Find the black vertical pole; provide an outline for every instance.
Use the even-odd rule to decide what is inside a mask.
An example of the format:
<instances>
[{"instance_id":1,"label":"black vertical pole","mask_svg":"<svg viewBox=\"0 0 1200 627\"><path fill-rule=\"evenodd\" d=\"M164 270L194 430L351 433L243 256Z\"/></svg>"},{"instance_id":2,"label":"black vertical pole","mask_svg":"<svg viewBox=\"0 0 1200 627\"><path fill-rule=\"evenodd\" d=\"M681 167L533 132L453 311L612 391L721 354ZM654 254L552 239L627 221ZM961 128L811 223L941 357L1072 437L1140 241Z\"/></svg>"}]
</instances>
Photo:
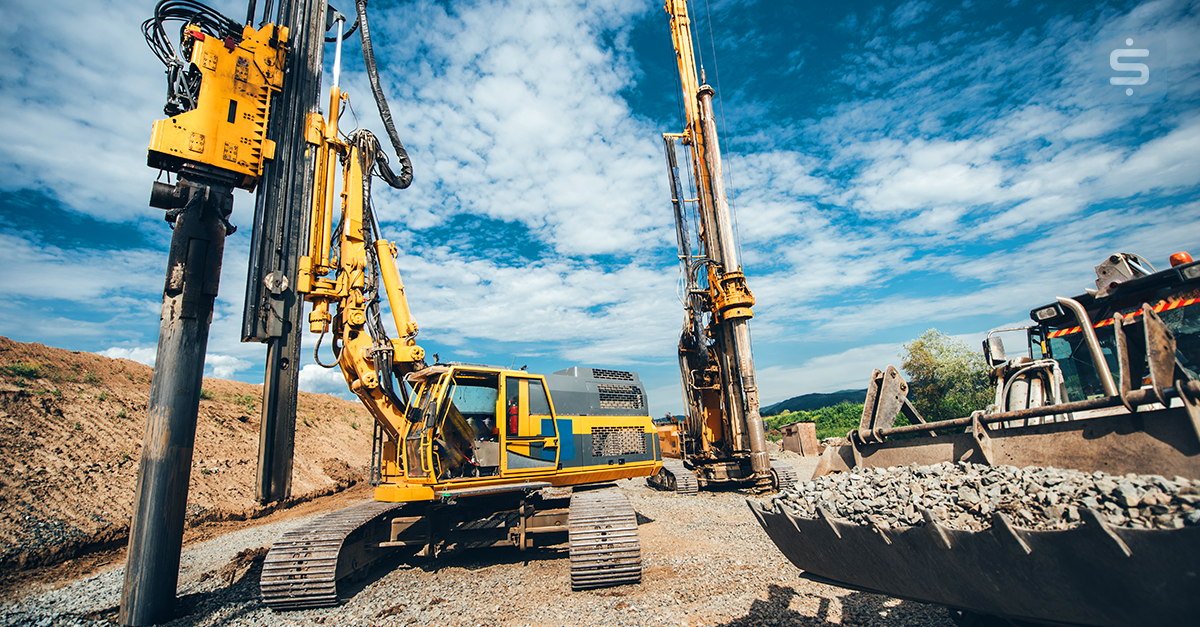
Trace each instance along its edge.
<instances>
[{"instance_id":1,"label":"black vertical pole","mask_svg":"<svg viewBox=\"0 0 1200 627\"><path fill-rule=\"evenodd\" d=\"M295 286L299 258L306 249L314 163L304 136L308 115L318 111L326 14L326 0L284 0L280 5L277 23L290 28L291 46L282 89L274 102L267 135L276 141L276 158L265 166L257 197L243 323L242 340L267 343L267 353L262 404L256 498L261 503L283 500L290 495L303 315L303 301L296 297Z\"/></svg>"},{"instance_id":2,"label":"black vertical pole","mask_svg":"<svg viewBox=\"0 0 1200 627\"><path fill-rule=\"evenodd\" d=\"M213 173L185 168L174 190L158 185L151 204L173 207L167 216L175 222L168 260L156 360L147 412L147 422L139 469L138 486L131 528L119 618L122 625L152 625L172 619L176 589L198 409L209 328L220 276L224 242L232 205L232 181L212 177Z\"/></svg>"}]
</instances>

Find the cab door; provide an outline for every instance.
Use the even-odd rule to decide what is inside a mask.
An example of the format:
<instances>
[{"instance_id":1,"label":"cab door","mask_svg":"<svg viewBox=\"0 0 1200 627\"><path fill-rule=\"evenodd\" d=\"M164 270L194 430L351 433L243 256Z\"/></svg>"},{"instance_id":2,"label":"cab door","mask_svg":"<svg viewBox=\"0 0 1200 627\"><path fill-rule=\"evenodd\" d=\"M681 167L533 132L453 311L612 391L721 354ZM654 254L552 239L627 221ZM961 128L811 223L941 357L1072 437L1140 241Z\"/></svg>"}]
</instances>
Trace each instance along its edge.
<instances>
[{"instance_id":1,"label":"cab door","mask_svg":"<svg viewBox=\"0 0 1200 627\"><path fill-rule=\"evenodd\" d=\"M540 473L557 469L559 462L559 435L543 381L539 378L512 376L506 376L504 384L504 426L502 430L504 437L504 475Z\"/></svg>"}]
</instances>

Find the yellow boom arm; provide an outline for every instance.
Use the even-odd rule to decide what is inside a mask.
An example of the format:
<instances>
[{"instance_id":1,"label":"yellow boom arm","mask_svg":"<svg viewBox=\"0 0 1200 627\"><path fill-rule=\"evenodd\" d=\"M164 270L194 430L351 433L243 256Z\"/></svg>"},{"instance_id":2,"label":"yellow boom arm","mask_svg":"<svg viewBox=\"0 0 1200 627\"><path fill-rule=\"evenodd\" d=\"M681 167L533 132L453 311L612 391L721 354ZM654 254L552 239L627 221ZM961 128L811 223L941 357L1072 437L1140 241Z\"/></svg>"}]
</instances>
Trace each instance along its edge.
<instances>
[{"instance_id":1,"label":"yellow boom arm","mask_svg":"<svg viewBox=\"0 0 1200 627\"><path fill-rule=\"evenodd\" d=\"M364 177L368 177L375 156L360 131L344 141L338 136L337 119L346 98L335 85L331 90L328 119L312 113L306 136L317 152L307 255L300 257L297 291L314 305L309 318L310 332L323 334L332 331L334 349L347 383L393 440L401 433L406 393L401 382L400 397L394 391L393 372L403 380L403 375L424 367L424 350L415 344L418 326L411 314L395 260L395 245L374 235L378 230L364 194ZM398 333L395 339L388 339L379 316L379 290L383 289ZM333 226L336 176L335 161L341 159L340 224Z\"/></svg>"}]
</instances>

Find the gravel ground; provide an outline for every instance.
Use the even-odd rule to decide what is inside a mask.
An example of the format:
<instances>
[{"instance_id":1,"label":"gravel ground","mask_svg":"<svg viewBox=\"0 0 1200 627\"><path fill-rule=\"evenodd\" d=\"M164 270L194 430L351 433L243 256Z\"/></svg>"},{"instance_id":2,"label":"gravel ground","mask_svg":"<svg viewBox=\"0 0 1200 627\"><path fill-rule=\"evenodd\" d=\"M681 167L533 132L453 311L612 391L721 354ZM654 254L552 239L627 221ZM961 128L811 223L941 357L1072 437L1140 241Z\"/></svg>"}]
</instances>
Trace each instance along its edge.
<instances>
[{"instance_id":1,"label":"gravel ground","mask_svg":"<svg viewBox=\"0 0 1200 627\"><path fill-rule=\"evenodd\" d=\"M930 466L912 466L883 469L864 468L803 482L781 495L777 501L804 518L815 518L817 506L824 506L832 515L862 524L872 520L882 527L924 525L920 508L927 508L948 527L975 532L990 527L994 512L1005 513L1017 526L1033 529L1064 529L1081 524L1081 511L1094 509L1111 525L1130 528L1174 529L1200 524L1200 481L1151 475L1112 476L1099 471L1092 473L1054 468L995 466L947 462Z\"/></svg>"},{"instance_id":2,"label":"gravel ground","mask_svg":"<svg viewBox=\"0 0 1200 627\"><path fill-rule=\"evenodd\" d=\"M621 625L856 625L949 627L952 623L945 609L806 581L770 542L745 504L745 495L735 492L702 492L692 498L653 491L640 479L619 482L639 515L644 573L642 584L595 591L571 592L566 545L522 553L510 548L465 551L431 560L413 557L383 565L358 584L347 602L338 607L276 614L263 606L256 592L262 553L237 554L266 546L286 529L304 522L300 518L237 532L186 549L181 570L177 618L169 626L358 625L600 626ZM124 571L119 567L43 594L0 605L0 625L106 625L115 620ZM784 457L811 477L812 464L785 453Z\"/></svg>"}]
</instances>

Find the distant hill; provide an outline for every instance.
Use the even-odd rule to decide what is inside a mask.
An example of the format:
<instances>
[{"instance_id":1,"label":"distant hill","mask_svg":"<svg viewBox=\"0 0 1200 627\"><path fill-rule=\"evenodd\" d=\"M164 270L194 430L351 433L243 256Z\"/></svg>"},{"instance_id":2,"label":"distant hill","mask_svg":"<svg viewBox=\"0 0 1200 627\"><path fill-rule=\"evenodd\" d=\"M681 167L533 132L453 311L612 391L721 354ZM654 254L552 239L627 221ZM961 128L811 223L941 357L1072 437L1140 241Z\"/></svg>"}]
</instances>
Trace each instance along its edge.
<instances>
[{"instance_id":1,"label":"distant hill","mask_svg":"<svg viewBox=\"0 0 1200 627\"><path fill-rule=\"evenodd\" d=\"M843 390L831 393L813 393L796 396L761 409L759 414L765 417L774 415L789 411L810 411L824 407L836 405L843 402L862 403L866 395L866 388L857 390Z\"/></svg>"}]
</instances>

